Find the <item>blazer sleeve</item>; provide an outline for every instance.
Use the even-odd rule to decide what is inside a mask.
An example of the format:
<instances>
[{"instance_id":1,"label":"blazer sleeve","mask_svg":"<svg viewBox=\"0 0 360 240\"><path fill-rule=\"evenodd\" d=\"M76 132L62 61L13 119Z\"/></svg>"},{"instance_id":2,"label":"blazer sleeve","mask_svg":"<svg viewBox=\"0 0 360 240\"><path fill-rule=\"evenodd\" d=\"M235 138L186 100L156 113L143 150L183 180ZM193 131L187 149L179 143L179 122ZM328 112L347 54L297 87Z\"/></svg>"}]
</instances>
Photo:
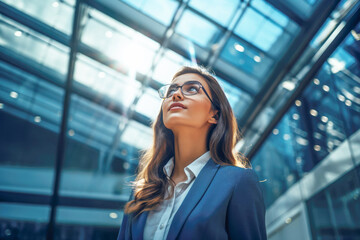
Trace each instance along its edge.
<instances>
[{"instance_id":1,"label":"blazer sleeve","mask_svg":"<svg viewBox=\"0 0 360 240\"><path fill-rule=\"evenodd\" d=\"M131 235L130 232L130 228L129 215L124 213L122 223L120 227L119 233L117 239L118 240L122 240L129 239ZM132 190L128 201L132 200L134 191Z\"/></svg>"},{"instance_id":2,"label":"blazer sleeve","mask_svg":"<svg viewBox=\"0 0 360 240\"><path fill-rule=\"evenodd\" d=\"M120 229L117 239L118 240L122 240L126 239L125 236L126 236L125 233L126 229L129 227L128 224L128 216L129 215L125 214L124 215Z\"/></svg>"},{"instance_id":3,"label":"blazer sleeve","mask_svg":"<svg viewBox=\"0 0 360 240\"><path fill-rule=\"evenodd\" d=\"M242 169L242 171L235 187L231 198L229 204L227 212L227 228L229 239L256 240L265 240L267 239L265 223L265 207L262 193L257 175L252 169Z\"/></svg>"}]
</instances>

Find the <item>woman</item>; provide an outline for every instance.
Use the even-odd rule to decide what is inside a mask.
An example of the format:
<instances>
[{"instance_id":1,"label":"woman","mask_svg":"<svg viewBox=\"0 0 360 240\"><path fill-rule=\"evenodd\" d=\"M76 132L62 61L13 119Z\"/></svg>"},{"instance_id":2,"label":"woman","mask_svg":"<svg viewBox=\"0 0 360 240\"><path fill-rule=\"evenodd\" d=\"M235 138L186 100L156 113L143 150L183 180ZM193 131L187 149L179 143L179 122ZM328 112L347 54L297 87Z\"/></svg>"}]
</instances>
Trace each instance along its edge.
<instances>
[{"instance_id":1,"label":"woman","mask_svg":"<svg viewBox=\"0 0 360 240\"><path fill-rule=\"evenodd\" d=\"M142 157L139 164L139 171L134 184L134 192L124 210L125 214L117 240L128 239L241 239L245 240L266 239L265 220L265 209L262 195L257 177L253 170L247 167L245 159L234 151L234 147L238 138L238 131L237 124L229 103L222 89L215 78L205 69L198 67L183 67L174 76L170 85L166 85L159 89L159 95L163 100L160 112L153 125L154 135L152 147Z\"/></svg>"}]
</instances>

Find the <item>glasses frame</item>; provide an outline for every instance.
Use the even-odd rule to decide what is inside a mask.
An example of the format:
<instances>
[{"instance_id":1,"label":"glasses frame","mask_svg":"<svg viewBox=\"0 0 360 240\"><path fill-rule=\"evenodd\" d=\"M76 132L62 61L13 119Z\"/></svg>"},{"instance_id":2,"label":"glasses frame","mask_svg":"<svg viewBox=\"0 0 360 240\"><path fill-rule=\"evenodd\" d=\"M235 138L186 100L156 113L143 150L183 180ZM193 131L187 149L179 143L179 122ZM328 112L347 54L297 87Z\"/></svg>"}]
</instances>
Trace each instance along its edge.
<instances>
[{"instance_id":1,"label":"glasses frame","mask_svg":"<svg viewBox=\"0 0 360 240\"><path fill-rule=\"evenodd\" d=\"M185 96L189 96L198 94L200 92L198 92L194 94L185 94L183 91L182 87L186 84L191 83L195 83L199 85L201 90L202 88L204 92L213 105L215 106L212 100L204 87L199 81L194 80L190 80L181 85L173 84L167 84L158 89L158 92L161 99L164 99L172 97L173 95L166 97L167 96L161 97L161 95L160 90L168 86L171 87L169 86L175 85L177 91L179 87L181 89L181 93Z\"/></svg>"}]
</instances>

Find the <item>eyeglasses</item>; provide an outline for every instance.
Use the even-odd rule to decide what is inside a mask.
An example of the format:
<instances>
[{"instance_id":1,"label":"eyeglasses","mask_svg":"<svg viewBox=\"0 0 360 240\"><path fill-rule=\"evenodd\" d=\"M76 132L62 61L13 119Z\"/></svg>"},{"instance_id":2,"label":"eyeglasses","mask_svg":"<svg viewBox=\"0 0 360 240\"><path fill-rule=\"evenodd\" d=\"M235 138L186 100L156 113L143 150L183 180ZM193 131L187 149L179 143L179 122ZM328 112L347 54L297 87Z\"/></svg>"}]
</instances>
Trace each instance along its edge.
<instances>
[{"instance_id":1,"label":"eyeglasses","mask_svg":"<svg viewBox=\"0 0 360 240\"><path fill-rule=\"evenodd\" d=\"M172 97L175 92L176 92L178 88L180 88L183 95L187 95L188 96L198 94L201 88L202 88L204 92L211 102L213 104L214 104L209 95L205 89L200 82L196 81L189 81L180 86L176 84L171 84L165 85L158 90L158 91L160 98L164 99Z\"/></svg>"}]
</instances>

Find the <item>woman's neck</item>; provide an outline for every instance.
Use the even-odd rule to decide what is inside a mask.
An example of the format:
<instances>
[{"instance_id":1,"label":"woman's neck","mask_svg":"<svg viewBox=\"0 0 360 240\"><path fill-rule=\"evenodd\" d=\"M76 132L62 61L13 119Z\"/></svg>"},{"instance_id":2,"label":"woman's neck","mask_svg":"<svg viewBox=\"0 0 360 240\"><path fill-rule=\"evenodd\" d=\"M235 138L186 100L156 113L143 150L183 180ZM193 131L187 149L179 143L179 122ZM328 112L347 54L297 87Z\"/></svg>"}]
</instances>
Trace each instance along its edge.
<instances>
[{"instance_id":1,"label":"woman's neck","mask_svg":"<svg viewBox=\"0 0 360 240\"><path fill-rule=\"evenodd\" d=\"M183 129L180 131L174 132L174 152L175 150L174 159L175 164L174 169L172 175L172 179L185 179L186 177L184 170L184 168L190 164L196 159L202 155L207 152L206 143L208 128L204 129Z\"/></svg>"}]
</instances>

